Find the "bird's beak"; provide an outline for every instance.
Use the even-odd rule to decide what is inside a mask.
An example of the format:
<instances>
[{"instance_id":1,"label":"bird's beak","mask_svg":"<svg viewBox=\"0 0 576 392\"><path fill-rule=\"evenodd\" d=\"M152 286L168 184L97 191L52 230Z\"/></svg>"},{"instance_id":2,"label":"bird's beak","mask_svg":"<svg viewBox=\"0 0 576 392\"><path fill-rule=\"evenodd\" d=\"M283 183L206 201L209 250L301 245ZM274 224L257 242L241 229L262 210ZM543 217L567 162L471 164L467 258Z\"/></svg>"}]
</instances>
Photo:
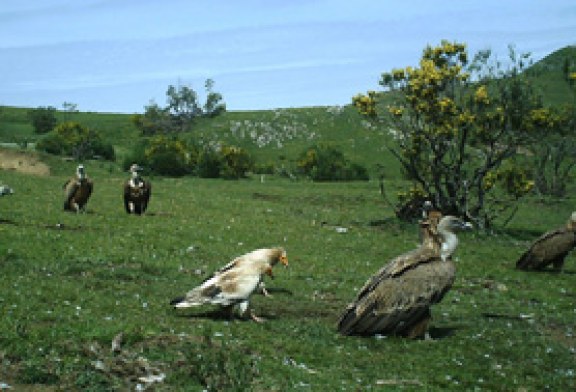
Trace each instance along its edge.
<instances>
[{"instance_id":1,"label":"bird's beak","mask_svg":"<svg viewBox=\"0 0 576 392\"><path fill-rule=\"evenodd\" d=\"M280 261L286 268L288 265L288 260L287 256L282 256L280 257Z\"/></svg>"}]
</instances>

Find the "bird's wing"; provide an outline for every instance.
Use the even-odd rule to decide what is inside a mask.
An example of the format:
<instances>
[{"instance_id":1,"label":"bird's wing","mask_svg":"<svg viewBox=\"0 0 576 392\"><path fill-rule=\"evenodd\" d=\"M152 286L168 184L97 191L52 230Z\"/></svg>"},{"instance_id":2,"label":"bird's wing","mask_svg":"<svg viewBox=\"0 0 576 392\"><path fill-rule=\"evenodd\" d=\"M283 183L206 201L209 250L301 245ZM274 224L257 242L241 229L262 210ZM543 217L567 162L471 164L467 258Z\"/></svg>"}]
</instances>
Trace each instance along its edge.
<instances>
[{"instance_id":1,"label":"bird's wing","mask_svg":"<svg viewBox=\"0 0 576 392\"><path fill-rule=\"evenodd\" d=\"M92 193L94 188L94 184L92 180L88 179L86 181L86 187L87 191L86 195L87 200L91 195Z\"/></svg>"},{"instance_id":2,"label":"bird's wing","mask_svg":"<svg viewBox=\"0 0 576 392\"><path fill-rule=\"evenodd\" d=\"M342 334L372 335L377 333L386 334L398 334L420 319L430 306L440 301L453 283L455 271L452 261L443 261L438 257L431 257L418 263L398 274L381 273L373 278L358 295L356 301L350 304L339 319L338 328Z\"/></svg>"},{"instance_id":3,"label":"bird's wing","mask_svg":"<svg viewBox=\"0 0 576 392\"><path fill-rule=\"evenodd\" d=\"M260 274L244 269L232 269L220 274L216 274L202 283L201 285L188 292L182 301L181 307L202 305L203 304L216 304L224 306L235 304L248 299L257 287L261 280Z\"/></svg>"},{"instance_id":4,"label":"bird's wing","mask_svg":"<svg viewBox=\"0 0 576 392\"><path fill-rule=\"evenodd\" d=\"M65 185L65 196L66 202L69 202L75 195L80 185L76 180L69 180Z\"/></svg>"},{"instance_id":5,"label":"bird's wing","mask_svg":"<svg viewBox=\"0 0 576 392\"><path fill-rule=\"evenodd\" d=\"M408 269L413 268L419 264L428 262L434 259L435 253L429 248L421 247L406 253L395 258L383 267L367 281L358 293L358 298L369 292L383 280L397 275Z\"/></svg>"}]
</instances>

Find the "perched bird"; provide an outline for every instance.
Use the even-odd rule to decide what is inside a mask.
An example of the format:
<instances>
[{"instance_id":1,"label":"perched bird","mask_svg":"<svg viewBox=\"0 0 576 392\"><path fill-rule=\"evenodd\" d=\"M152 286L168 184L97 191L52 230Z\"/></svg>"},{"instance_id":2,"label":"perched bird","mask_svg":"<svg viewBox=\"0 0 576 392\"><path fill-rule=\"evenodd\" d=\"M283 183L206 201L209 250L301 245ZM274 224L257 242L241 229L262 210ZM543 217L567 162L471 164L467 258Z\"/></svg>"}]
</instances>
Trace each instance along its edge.
<instances>
[{"instance_id":1,"label":"perched bird","mask_svg":"<svg viewBox=\"0 0 576 392\"><path fill-rule=\"evenodd\" d=\"M516 264L516 269L527 270L542 270L552 264L555 271L561 271L566 257L571 250L576 246L576 212L573 212L570 218L565 226L545 233L534 241L528 250L521 255Z\"/></svg>"},{"instance_id":2,"label":"perched bird","mask_svg":"<svg viewBox=\"0 0 576 392\"><path fill-rule=\"evenodd\" d=\"M191 290L184 296L173 299L170 303L176 308L185 308L210 304L223 306L229 312L229 316L233 315L234 307L238 305L241 318L248 315L253 320L259 322L263 321L249 309L249 300L254 291L259 288L265 274L273 278L272 267L279 262L287 266L288 262L285 250L280 247L255 250L242 256L236 258L205 280L197 287Z\"/></svg>"},{"instance_id":3,"label":"perched bird","mask_svg":"<svg viewBox=\"0 0 576 392\"><path fill-rule=\"evenodd\" d=\"M359 292L355 301L348 306L341 316L338 325L339 332L344 335L397 335L411 338L428 337L428 324L431 318L430 306L439 302L452 286L455 276L455 267L451 258L459 242L454 231L470 229L472 225L453 216L443 216L437 224L429 219L420 223L423 236L421 246L395 258L370 278Z\"/></svg>"},{"instance_id":4,"label":"perched bird","mask_svg":"<svg viewBox=\"0 0 576 392\"><path fill-rule=\"evenodd\" d=\"M77 166L76 175L67 181L63 186L65 196L64 207L64 211L84 212L87 203L93 191L93 181L87 177L84 166L81 164Z\"/></svg>"},{"instance_id":5,"label":"perched bird","mask_svg":"<svg viewBox=\"0 0 576 392\"><path fill-rule=\"evenodd\" d=\"M131 178L125 182L123 195L125 208L126 212L130 214L133 213L139 215L143 214L146 210L151 196L151 184L140 175L142 168L136 164L130 166Z\"/></svg>"}]
</instances>

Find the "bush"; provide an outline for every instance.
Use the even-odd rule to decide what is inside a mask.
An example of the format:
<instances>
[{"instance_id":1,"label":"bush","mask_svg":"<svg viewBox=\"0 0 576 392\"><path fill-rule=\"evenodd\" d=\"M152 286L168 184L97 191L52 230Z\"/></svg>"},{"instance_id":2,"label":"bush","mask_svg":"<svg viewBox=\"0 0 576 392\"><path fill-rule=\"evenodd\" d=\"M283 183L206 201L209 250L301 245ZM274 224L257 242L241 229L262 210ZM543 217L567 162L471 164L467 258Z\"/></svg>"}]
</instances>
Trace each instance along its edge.
<instances>
[{"instance_id":1,"label":"bush","mask_svg":"<svg viewBox=\"0 0 576 392\"><path fill-rule=\"evenodd\" d=\"M66 122L57 126L54 130L38 141L35 149L56 155L67 156L72 156L78 161L96 157L112 161L116 158L113 146L109 143L104 142L98 133L76 122Z\"/></svg>"},{"instance_id":2,"label":"bush","mask_svg":"<svg viewBox=\"0 0 576 392\"><path fill-rule=\"evenodd\" d=\"M222 165L220 169L220 176L229 179L237 179L245 177L248 171L252 170L254 166L254 162L252 158L248 153L248 152L241 148L233 146L223 146L220 151L222 159Z\"/></svg>"},{"instance_id":3,"label":"bush","mask_svg":"<svg viewBox=\"0 0 576 392\"><path fill-rule=\"evenodd\" d=\"M220 154L211 146L205 146L201 151L198 158L197 167L197 173L199 177L204 178L218 178L220 175L220 171L223 164Z\"/></svg>"},{"instance_id":4,"label":"bush","mask_svg":"<svg viewBox=\"0 0 576 392\"><path fill-rule=\"evenodd\" d=\"M347 160L342 152L331 146L327 145L317 145L309 148L302 153L297 163L298 168L300 172L315 181L344 181L369 180L368 170L360 165Z\"/></svg>"},{"instance_id":5,"label":"bush","mask_svg":"<svg viewBox=\"0 0 576 392\"><path fill-rule=\"evenodd\" d=\"M154 136L148 143L145 149L145 154L146 162L154 173L161 175L172 176L182 176L191 173L195 162L190 161L191 156L187 144L183 141L177 138L169 138L165 136Z\"/></svg>"},{"instance_id":6,"label":"bush","mask_svg":"<svg viewBox=\"0 0 576 392\"><path fill-rule=\"evenodd\" d=\"M56 108L48 106L50 107L39 107L28 112L28 116L33 126L36 133L40 134L44 134L49 132L53 130L57 123L56 114Z\"/></svg>"}]
</instances>

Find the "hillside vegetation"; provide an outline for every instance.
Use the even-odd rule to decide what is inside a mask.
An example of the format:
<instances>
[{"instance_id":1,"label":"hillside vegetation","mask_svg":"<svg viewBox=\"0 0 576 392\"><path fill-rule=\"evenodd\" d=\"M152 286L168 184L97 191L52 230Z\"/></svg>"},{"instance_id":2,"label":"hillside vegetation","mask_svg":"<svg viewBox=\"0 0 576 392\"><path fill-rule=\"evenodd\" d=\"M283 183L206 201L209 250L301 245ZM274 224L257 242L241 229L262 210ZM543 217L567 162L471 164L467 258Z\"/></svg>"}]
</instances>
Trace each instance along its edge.
<instances>
[{"instance_id":1,"label":"hillside vegetation","mask_svg":"<svg viewBox=\"0 0 576 392\"><path fill-rule=\"evenodd\" d=\"M13 168L0 170L0 183L12 186L16 193L0 198L0 385L6 384L16 391L75 391L145 390L166 391L275 391L442 390L567 391L576 389L576 286L576 256L569 255L563 273L528 273L514 269L516 258L543 232L564 224L574 209L574 197L551 200L527 196L508 225L487 233L475 231L462 234L456 256L457 275L454 286L441 303L432 308L431 341L378 336L370 338L340 336L336 330L337 318L367 279L392 258L418 246L418 227L397 220L391 207L381 197L376 176L367 182L319 183L270 175L235 181L209 179L152 177L153 192L149 210L141 217L125 214L122 203L122 182L128 177L117 162L93 161L83 162L96 187L85 214L64 213L62 184L74 173L77 162L11 147L8 155ZM347 156L377 172L376 165L383 164L390 198L403 183L398 167L384 147L390 135L369 125L351 108L320 107L256 112L231 112L212 120L199 122L192 132L208 140L223 140L247 148L260 162L289 162L312 143L323 141L337 144ZM275 279L265 281L272 298L254 295L252 302L255 312L266 319L264 324L223 318L214 307L176 311L169 306L170 299L186 292L233 258L255 248L283 245L288 252L289 268L275 267ZM116 146L118 158L126 155L138 137L126 114L76 113L68 116L99 131ZM33 143L37 138L26 118L26 108L1 108L0 141L4 143ZM17 168L35 158L50 170L26 174ZM120 350L111 351L112 340L121 335Z\"/></svg>"}]
</instances>

